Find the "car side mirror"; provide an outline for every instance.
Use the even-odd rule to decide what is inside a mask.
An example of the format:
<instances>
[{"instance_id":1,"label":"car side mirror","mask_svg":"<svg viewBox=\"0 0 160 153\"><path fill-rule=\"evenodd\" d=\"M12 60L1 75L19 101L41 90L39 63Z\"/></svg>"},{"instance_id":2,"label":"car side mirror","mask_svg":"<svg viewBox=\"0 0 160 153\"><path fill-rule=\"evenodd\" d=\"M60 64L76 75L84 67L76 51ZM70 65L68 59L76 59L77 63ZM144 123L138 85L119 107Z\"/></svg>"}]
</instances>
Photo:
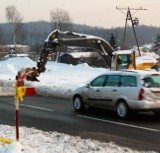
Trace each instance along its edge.
<instances>
[{"instance_id":1,"label":"car side mirror","mask_svg":"<svg viewBox=\"0 0 160 153\"><path fill-rule=\"evenodd\" d=\"M90 88L90 84L89 86L88 82L85 86L86 88Z\"/></svg>"}]
</instances>

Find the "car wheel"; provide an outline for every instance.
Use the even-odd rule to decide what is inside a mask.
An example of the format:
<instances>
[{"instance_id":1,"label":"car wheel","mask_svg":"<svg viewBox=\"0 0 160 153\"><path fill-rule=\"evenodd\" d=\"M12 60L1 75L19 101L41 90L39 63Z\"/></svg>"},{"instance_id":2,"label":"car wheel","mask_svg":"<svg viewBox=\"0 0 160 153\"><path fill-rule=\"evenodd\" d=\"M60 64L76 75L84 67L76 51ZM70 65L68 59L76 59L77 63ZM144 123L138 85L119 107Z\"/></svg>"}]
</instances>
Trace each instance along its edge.
<instances>
[{"instance_id":1,"label":"car wheel","mask_svg":"<svg viewBox=\"0 0 160 153\"><path fill-rule=\"evenodd\" d=\"M124 102L119 102L117 105L116 110L118 117L122 118L126 118L128 116L129 110L129 109L126 103Z\"/></svg>"},{"instance_id":2,"label":"car wheel","mask_svg":"<svg viewBox=\"0 0 160 153\"><path fill-rule=\"evenodd\" d=\"M153 111L156 116L160 116L160 110L155 110Z\"/></svg>"},{"instance_id":3,"label":"car wheel","mask_svg":"<svg viewBox=\"0 0 160 153\"><path fill-rule=\"evenodd\" d=\"M74 108L76 111L80 111L84 110L84 107L82 99L80 96L76 96L75 98L74 96L73 103Z\"/></svg>"}]
</instances>

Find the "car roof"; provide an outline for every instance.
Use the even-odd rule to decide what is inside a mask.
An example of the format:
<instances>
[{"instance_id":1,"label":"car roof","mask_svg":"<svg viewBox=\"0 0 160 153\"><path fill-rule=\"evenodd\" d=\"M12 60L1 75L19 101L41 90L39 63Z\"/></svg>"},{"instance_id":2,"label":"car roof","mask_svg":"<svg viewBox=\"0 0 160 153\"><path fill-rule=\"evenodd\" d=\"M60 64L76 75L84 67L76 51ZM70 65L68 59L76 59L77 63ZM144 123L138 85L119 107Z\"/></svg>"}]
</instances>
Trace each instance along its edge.
<instances>
[{"instance_id":1,"label":"car roof","mask_svg":"<svg viewBox=\"0 0 160 153\"><path fill-rule=\"evenodd\" d=\"M145 77L143 76L154 75L160 75L160 72L159 72L155 70L122 70L120 71L107 71L107 72L100 75L111 75L112 74L117 75L115 74L120 75L127 75L138 76Z\"/></svg>"},{"instance_id":2,"label":"car roof","mask_svg":"<svg viewBox=\"0 0 160 153\"><path fill-rule=\"evenodd\" d=\"M155 70L127 70L115 71L111 70L113 71L106 71L106 72L93 77L86 81L89 82L100 76L105 75L113 75L111 74L117 75L115 74L120 75L127 75L134 76L138 76L142 79L147 76L155 75L159 75L160 77L160 72L159 72Z\"/></svg>"},{"instance_id":3,"label":"car roof","mask_svg":"<svg viewBox=\"0 0 160 153\"><path fill-rule=\"evenodd\" d=\"M133 70L131 71L137 73L142 76L151 75L160 75L160 72L153 69L150 69L146 70Z\"/></svg>"},{"instance_id":4,"label":"car roof","mask_svg":"<svg viewBox=\"0 0 160 153\"><path fill-rule=\"evenodd\" d=\"M126 75L124 74L128 75L130 74L131 75L137 75L137 72L131 71L124 70L120 71L107 71L107 72L102 74L102 75L106 75L117 74L117 75L120 74L118 75L123 74Z\"/></svg>"}]
</instances>

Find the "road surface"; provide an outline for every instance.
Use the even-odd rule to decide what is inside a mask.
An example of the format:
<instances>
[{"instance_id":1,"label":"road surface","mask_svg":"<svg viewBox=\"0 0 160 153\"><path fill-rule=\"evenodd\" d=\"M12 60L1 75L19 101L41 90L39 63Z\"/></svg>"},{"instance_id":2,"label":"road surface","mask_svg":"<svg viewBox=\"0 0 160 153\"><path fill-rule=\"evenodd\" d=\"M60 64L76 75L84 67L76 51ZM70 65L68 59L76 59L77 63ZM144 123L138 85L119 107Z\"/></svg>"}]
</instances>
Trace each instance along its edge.
<instances>
[{"instance_id":1,"label":"road surface","mask_svg":"<svg viewBox=\"0 0 160 153\"><path fill-rule=\"evenodd\" d=\"M24 101L20 103L20 126L33 127L45 131L55 131L75 136L81 136L81 138L86 138L98 140L104 142L108 142L112 141L117 144L121 146L128 147L132 149L141 150L151 150L159 152L160 150L160 118L151 113L144 113L134 114L126 120L118 119L113 111L98 109L93 109L80 113L75 112L73 108L72 103L69 99L58 98L48 97L41 97L37 96L35 97L25 97ZM15 126L15 112L14 97L0 97L0 124L10 125Z\"/></svg>"}]
</instances>

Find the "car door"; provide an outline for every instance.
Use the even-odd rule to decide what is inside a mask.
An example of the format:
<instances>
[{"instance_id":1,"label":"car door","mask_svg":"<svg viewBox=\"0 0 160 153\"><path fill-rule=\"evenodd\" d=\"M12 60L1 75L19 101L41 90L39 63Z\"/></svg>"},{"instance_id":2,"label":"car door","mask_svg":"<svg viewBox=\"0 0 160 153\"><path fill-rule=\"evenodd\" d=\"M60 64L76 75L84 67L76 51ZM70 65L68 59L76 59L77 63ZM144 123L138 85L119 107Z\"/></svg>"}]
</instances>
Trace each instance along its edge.
<instances>
[{"instance_id":1,"label":"car door","mask_svg":"<svg viewBox=\"0 0 160 153\"><path fill-rule=\"evenodd\" d=\"M101 104L104 107L114 107L115 102L119 96L119 91L120 77L122 76L115 74L111 74L113 75L108 75L107 79L104 85L104 87L101 93L102 96L103 94L103 99L104 99Z\"/></svg>"},{"instance_id":2,"label":"car door","mask_svg":"<svg viewBox=\"0 0 160 153\"><path fill-rule=\"evenodd\" d=\"M96 78L92 81L90 83L89 88L85 91L86 99L86 103L91 104L89 105L93 105L100 106L102 101L103 101L103 96L102 92L104 87L104 83L105 83L107 76L105 75L101 75L103 76L100 76Z\"/></svg>"},{"instance_id":3,"label":"car door","mask_svg":"<svg viewBox=\"0 0 160 153\"><path fill-rule=\"evenodd\" d=\"M123 97L129 102L137 98L139 93L139 89L140 90L137 86L137 80L136 76L124 75L121 77L121 82L120 91L119 89L121 97Z\"/></svg>"}]
</instances>

